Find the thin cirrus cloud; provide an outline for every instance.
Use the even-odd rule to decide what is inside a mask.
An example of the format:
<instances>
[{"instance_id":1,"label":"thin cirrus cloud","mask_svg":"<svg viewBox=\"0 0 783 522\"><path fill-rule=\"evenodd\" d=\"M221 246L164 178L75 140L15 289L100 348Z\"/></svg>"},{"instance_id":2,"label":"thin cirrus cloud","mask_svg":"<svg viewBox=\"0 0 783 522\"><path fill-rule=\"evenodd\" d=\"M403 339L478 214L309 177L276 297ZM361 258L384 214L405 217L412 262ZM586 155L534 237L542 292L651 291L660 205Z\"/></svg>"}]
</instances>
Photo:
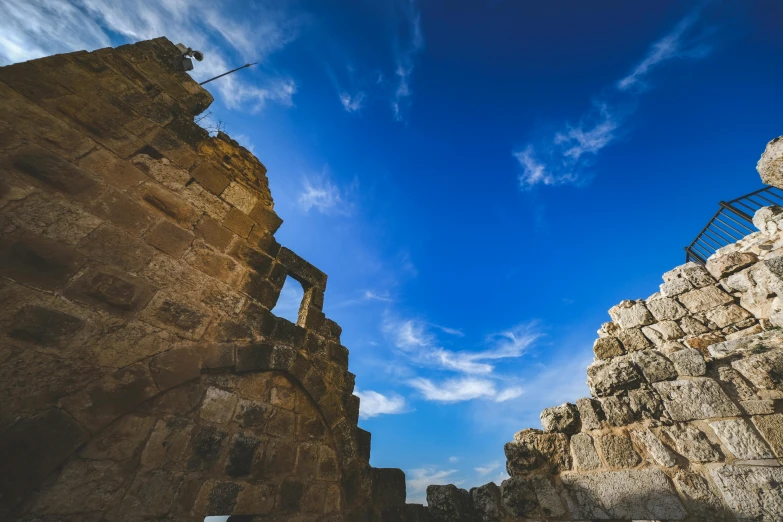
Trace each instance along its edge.
<instances>
[{"instance_id":1,"label":"thin cirrus cloud","mask_svg":"<svg viewBox=\"0 0 783 522\"><path fill-rule=\"evenodd\" d=\"M434 484L443 484L448 483L458 486L465 482L462 480L454 480L454 475L460 470L452 469L439 469L433 467L429 468L419 468L406 470L407 502L412 503L426 503L426 490L429 485Z\"/></svg>"},{"instance_id":2,"label":"thin cirrus cloud","mask_svg":"<svg viewBox=\"0 0 783 522\"><path fill-rule=\"evenodd\" d=\"M365 391L359 391L358 389L353 392L360 400L360 418L367 419L380 415L384 415L405 413L409 411L405 399L397 394L384 395L378 392L369 390Z\"/></svg>"},{"instance_id":3,"label":"thin cirrus cloud","mask_svg":"<svg viewBox=\"0 0 783 522\"><path fill-rule=\"evenodd\" d=\"M203 0L148 2L141 0L3 0L3 15L0 19L0 65L33 59L52 54L112 46L112 36L131 42L165 36L175 43L181 42L204 53L204 58L191 73L197 80L207 79L237 66L237 59L229 57L239 55L243 61L261 62L253 77L259 80L251 81L238 75L227 76L214 85L226 106L232 109L261 110L269 101L290 107L297 84L289 77L269 71L268 62L271 55L283 48L297 37L301 23L298 16L268 3L260 3L234 10Z\"/></svg>"},{"instance_id":4,"label":"thin cirrus cloud","mask_svg":"<svg viewBox=\"0 0 783 522\"><path fill-rule=\"evenodd\" d=\"M462 335L461 331L442 327L417 320L396 320L387 315L382 326L383 331L400 353L411 365L429 368L443 372L451 372L459 375L435 380L431 378L419 377L408 379L407 384L421 395L425 400L444 403L451 403L481 399L497 402L504 402L519 397L524 392L519 386L500 386L498 377L495 373L497 360L521 357L539 336L532 324L526 324L489 336L486 341L486 349L474 351L467 350L453 351L441 346L435 330L454 335Z\"/></svg>"},{"instance_id":5,"label":"thin cirrus cloud","mask_svg":"<svg viewBox=\"0 0 783 522\"><path fill-rule=\"evenodd\" d=\"M307 176L303 178L302 187L302 191L299 195L297 202L300 208L307 214L311 209L326 215L340 215L347 216L351 214L352 210L352 205L348 202L344 196L344 192L332 181L328 167L325 167L319 176Z\"/></svg>"},{"instance_id":6,"label":"thin cirrus cloud","mask_svg":"<svg viewBox=\"0 0 783 522\"><path fill-rule=\"evenodd\" d=\"M653 71L676 59L702 59L710 53L712 47L705 41L713 30L699 26L703 9L699 8L687 15L666 35L651 45L645 57L626 75L595 100L576 125L566 124L563 129L535 143L531 143L512 153L521 168L518 178L520 189L527 190L538 185L554 186L571 184L576 185L587 183L590 178L586 171L593 164L598 153L626 133L628 120L635 110L639 98L644 91L649 89L648 78Z\"/></svg>"},{"instance_id":7,"label":"thin cirrus cloud","mask_svg":"<svg viewBox=\"0 0 783 522\"><path fill-rule=\"evenodd\" d=\"M474 468L477 473L482 476L488 475L488 474L493 472L499 468L501 464L499 461L495 461L483 466Z\"/></svg>"},{"instance_id":8,"label":"thin cirrus cloud","mask_svg":"<svg viewBox=\"0 0 783 522\"><path fill-rule=\"evenodd\" d=\"M406 113L410 106L412 94L411 81L417 55L424 49L424 39L420 17L415 0L404 0L400 5L404 15L396 47L395 54L396 67L394 72L396 81L395 89L392 97L391 106L395 121L404 121Z\"/></svg>"}]
</instances>

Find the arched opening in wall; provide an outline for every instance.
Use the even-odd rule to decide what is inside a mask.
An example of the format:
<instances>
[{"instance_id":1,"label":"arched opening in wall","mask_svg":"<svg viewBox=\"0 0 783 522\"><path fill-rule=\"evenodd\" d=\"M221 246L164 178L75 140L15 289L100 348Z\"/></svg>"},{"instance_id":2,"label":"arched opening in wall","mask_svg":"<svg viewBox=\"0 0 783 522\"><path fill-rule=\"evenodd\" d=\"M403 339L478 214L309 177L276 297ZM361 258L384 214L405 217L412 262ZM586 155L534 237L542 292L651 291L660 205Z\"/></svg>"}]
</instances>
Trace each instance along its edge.
<instances>
[{"instance_id":1,"label":"arched opening in wall","mask_svg":"<svg viewBox=\"0 0 783 522\"><path fill-rule=\"evenodd\" d=\"M276 304L272 309L272 313L297 325L300 307L304 297L304 290L302 285L294 278L287 276Z\"/></svg>"}]
</instances>

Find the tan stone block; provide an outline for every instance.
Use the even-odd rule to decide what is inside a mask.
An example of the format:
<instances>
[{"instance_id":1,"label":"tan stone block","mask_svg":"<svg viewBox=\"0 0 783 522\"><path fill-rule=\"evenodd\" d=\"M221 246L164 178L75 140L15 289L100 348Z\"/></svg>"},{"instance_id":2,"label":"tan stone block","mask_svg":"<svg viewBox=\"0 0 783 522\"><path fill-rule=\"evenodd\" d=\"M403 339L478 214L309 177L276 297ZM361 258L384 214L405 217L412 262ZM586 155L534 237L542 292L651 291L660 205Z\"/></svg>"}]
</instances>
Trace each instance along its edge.
<instances>
[{"instance_id":1,"label":"tan stone block","mask_svg":"<svg viewBox=\"0 0 783 522\"><path fill-rule=\"evenodd\" d=\"M154 250L138 239L110 225L104 224L83 239L77 247L80 252L97 261L132 272L138 272L151 261Z\"/></svg>"},{"instance_id":2,"label":"tan stone block","mask_svg":"<svg viewBox=\"0 0 783 522\"><path fill-rule=\"evenodd\" d=\"M59 156L37 145L26 145L14 151L2 163L4 167L24 175L29 180L37 186L46 190L53 191L75 198L84 200L92 197L98 192L99 188L95 180L85 171Z\"/></svg>"},{"instance_id":3,"label":"tan stone block","mask_svg":"<svg viewBox=\"0 0 783 522\"><path fill-rule=\"evenodd\" d=\"M227 228L243 238L247 238L255 224L251 219L236 208L232 208L223 220L223 225Z\"/></svg>"},{"instance_id":4,"label":"tan stone block","mask_svg":"<svg viewBox=\"0 0 783 522\"><path fill-rule=\"evenodd\" d=\"M258 199L253 192L242 185L233 181L226 188L221 195L221 198L245 214L250 214L253 209L258 202Z\"/></svg>"},{"instance_id":5,"label":"tan stone block","mask_svg":"<svg viewBox=\"0 0 783 522\"><path fill-rule=\"evenodd\" d=\"M25 198L8 204L3 211L8 217L10 222L18 227L26 229L33 233L70 245L76 245L87 235L101 225L103 221L74 204L41 192L32 194Z\"/></svg>"},{"instance_id":6,"label":"tan stone block","mask_svg":"<svg viewBox=\"0 0 783 522\"><path fill-rule=\"evenodd\" d=\"M145 234L144 239L147 243L176 258L182 256L189 248L195 237L192 232L183 229L165 220L161 220Z\"/></svg>"},{"instance_id":7,"label":"tan stone block","mask_svg":"<svg viewBox=\"0 0 783 522\"><path fill-rule=\"evenodd\" d=\"M206 421L222 424L226 423L232 419L238 399L232 392L213 387L209 387L206 392L200 411L199 416Z\"/></svg>"},{"instance_id":8,"label":"tan stone block","mask_svg":"<svg viewBox=\"0 0 783 522\"><path fill-rule=\"evenodd\" d=\"M182 198L163 188L153 183L144 183L134 192L140 200L163 215L173 219L183 226L190 226L197 221L201 214Z\"/></svg>"},{"instance_id":9,"label":"tan stone block","mask_svg":"<svg viewBox=\"0 0 783 522\"><path fill-rule=\"evenodd\" d=\"M268 232L273 235L279 228L283 221L265 202L259 202L250 213L249 217Z\"/></svg>"},{"instance_id":10,"label":"tan stone block","mask_svg":"<svg viewBox=\"0 0 783 522\"><path fill-rule=\"evenodd\" d=\"M268 514L273 512L276 493L276 487L271 484L261 484L259 485L248 485L243 488L238 495L236 505L233 511L233 515L261 515Z\"/></svg>"},{"instance_id":11,"label":"tan stone block","mask_svg":"<svg viewBox=\"0 0 783 522\"><path fill-rule=\"evenodd\" d=\"M67 286L62 294L70 299L113 314L129 318L143 308L157 289L142 279L112 268L96 266L83 272Z\"/></svg>"},{"instance_id":12,"label":"tan stone block","mask_svg":"<svg viewBox=\"0 0 783 522\"><path fill-rule=\"evenodd\" d=\"M207 327L211 318L208 309L196 303L166 292L158 292L153 298L150 303L139 315L140 319L153 325L170 330L192 340L200 339Z\"/></svg>"},{"instance_id":13,"label":"tan stone block","mask_svg":"<svg viewBox=\"0 0 783 522\"><path fill-rule=\"evenodd\" d=\"M174 163L185 169L190 169L197 160L197 156L194 149L182 141L173 133L167 129L163 128L158 128L152 136L147 136L145 139L148 144ZM138 147L137 150L142 147Z\"/></svg>"},{"instance_id":14,"label":"tan stone block","mask_svg":"<svg viewBox=\"0 0 783 522\"><path fill-rule=\"evenodd\" d=\"M130 158L130 162L138 169L168 189L177 192L183 188L190 181L191 177L190 173L186 170L173 163L161 155L158 151L151 147L145 146L140 149Z\"/></svg>"},{"instance_id":15,"label":"tan stone block","mask_svg":"<svg viewBox=\"0 0 783 522\"><path fill-rule=\"evenodd\" d=\"M774 453L779 459L783 459L783 414L778 413L772 415L756 416L752 417L753 423L772 449Z\"/></svg>"},{"instance_id":16,"label":"tan stone block","mask_svg":"<svg viewBox=\"0 0 783 522\"><path fill-rule=\"evenodd\" d=\"M89 203L87 208L95 215L112 223L134 236L140 236L154 223L156 219L147 207L130 198L124 194L114 191L108 191L95 200Z\"/></svg>"},{"instance_id":17,"label":"tan stone block","mask_svg":"<svg viewBox=\"0 0 783 522\"><path fill-rule=\"evenodd\" d=\"M221 251L225 252L235 236L232 231L224 227L218 222L209 216L205 215L199 222L196 229L196 237L202 239L207 243Z\"/></svg>"},{"instance_id":18,"label":"tan stone block","mask_svg":"<svg viewBox=\"0 0 783 522\"><path fill-rule=\"evenodd\" d=\"M232 207L208 191L198 183L191 183L184 188L179 194L188 204L201 213L205 213L212 217L218 221L222 221L228 214Z\"/></svg>"},{"instance_id":19,"label":"tan stone block","mask_svg":"<svg viewBox=\"0 0 783 522\"><path fill-rule=\"evenodd\" d=\"M690 311L694 313L706 311L724 304L731 303L733 300L731 296L716 286L706 286L685 293L678 296L677 299Z\"/></svg>"},{"instance_id":20,"label":"tan stone block","mask_svg":"<svg viewBox=\"0 0 783 522\"><path fill-rule=\"evenodd\" d=\"M243 277L245 272L241 265L232 259L232 258L214 251L204 243L200 241L195 241L192 249L184 256L184 260L194 268L231 286L236 286Z\"/></svg>"},{"instance_id":21,"label":"tan stone block","mask_svg":"<svg viewBox=\"0 0 783 522\"><path fill-rule=\"evenodd\" d=\"M206 162L199 165L190 171L190 175L201 185L215 195L219 195L228 187L230 182L228 172L216 162Z\"/></svg>"}]
</instances>

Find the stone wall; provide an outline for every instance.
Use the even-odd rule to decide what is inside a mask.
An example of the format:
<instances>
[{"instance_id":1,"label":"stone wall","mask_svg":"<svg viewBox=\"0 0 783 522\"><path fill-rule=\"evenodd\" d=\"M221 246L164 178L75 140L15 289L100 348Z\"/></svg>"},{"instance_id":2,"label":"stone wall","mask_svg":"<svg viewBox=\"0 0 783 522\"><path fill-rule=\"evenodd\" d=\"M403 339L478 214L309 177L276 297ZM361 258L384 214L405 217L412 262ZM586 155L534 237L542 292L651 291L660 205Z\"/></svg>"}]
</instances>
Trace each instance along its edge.
<instances>
[{"instance_id":1,"label":"stone wall","mask_svg":"<svg viewBox=\"0 0 783 522\"><path fill-rule=\"evenodd\" d=\"M400 470L369 467L370 434L358 428L359 401L353 392L354 375L348 371L348 351L340 342L341 328L322 313L327 276L278 242L273 235L282 222L275 212L263 164L223 133L212 138L192 121L213 99L183 71L181 54L164 38L116 48L60 55L0 68L0 456L0 520L74 521L121 520L202 520L207 515L243 514L281 521L394 520L417 507L405 508L405 477ZM288 275L303 285L304 294L297 325L271 314Z\"/></svg>"},{"instance_id":2,"label":"stone wall","mask_svg":"<svg viewBox=\"0 0 783 522\"><path fill-rule=\"evenodd\" d=\"M753 221L759 231L716 252L704 267L690 262L664 274L660 290L645 300L624 301L608 311L612 321L602 325L594 345L595 360L586 370L591 397L543 410L541 419L544 430L522 429L505 447L509 478L498 487L494 482L468 491L451 486L429 486L427 494L432 521L606 520L783 521L783 329L783 207L766 207L757 212ZM771 142L757 168L765 181L783 188L783 138Z\"/></svg>"}]
</instances>

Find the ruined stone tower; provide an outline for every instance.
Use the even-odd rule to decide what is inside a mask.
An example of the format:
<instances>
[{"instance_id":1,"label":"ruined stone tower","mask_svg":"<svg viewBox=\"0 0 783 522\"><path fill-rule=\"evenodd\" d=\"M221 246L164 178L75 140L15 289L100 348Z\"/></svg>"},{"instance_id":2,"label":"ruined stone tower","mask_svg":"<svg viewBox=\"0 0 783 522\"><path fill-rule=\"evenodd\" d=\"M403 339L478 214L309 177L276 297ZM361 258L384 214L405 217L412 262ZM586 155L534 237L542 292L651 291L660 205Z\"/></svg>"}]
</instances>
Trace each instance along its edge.
<instances>
[{"instance_id":1,"label":"ruined stone tower","mask_svg":"<svg viewBox=\"0 0 783 522\"><path fill-rule=\"evenodd\" d=\"M274 239L282 220L276 215L263 164L223 133L213 139L192 120L212 103L212 97L183 71L181 53L165 38L117 48L60 55L0 68L0 407L0 520L203 520L206 515L258 514L265 520L363 520L404 515L405 483L402 471L369 467L370 434L358 428L359 401L353 392L354 375L348 371L348 350L340 344L341 328L322 313L327 276ZM287 275L302 284L304 295L296 325L271 313Z\"/></svg>"}]
</instances>

